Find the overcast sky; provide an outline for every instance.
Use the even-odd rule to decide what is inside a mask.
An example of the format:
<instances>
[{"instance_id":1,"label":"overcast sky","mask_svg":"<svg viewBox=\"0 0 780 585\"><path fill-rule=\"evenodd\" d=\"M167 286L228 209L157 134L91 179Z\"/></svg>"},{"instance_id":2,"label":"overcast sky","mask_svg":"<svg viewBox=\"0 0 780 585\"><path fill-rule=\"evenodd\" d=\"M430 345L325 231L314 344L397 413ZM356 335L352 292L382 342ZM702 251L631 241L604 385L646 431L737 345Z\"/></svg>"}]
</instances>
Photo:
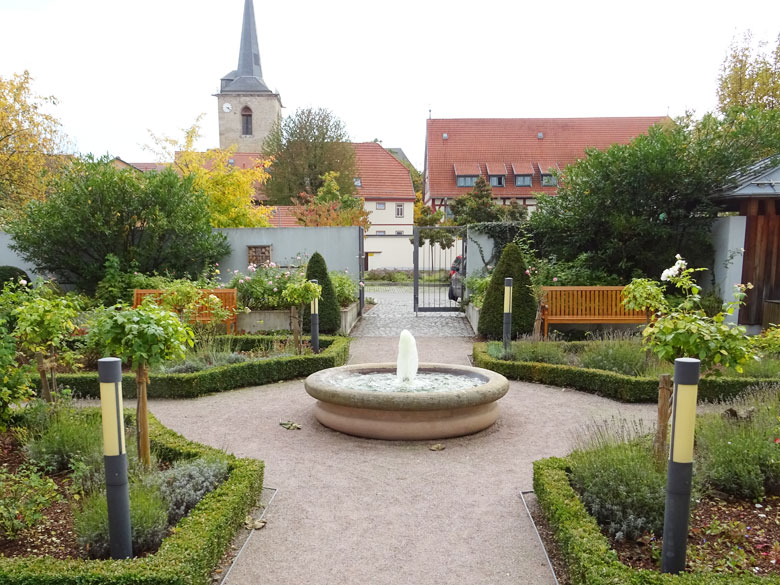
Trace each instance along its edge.
<instances>
[{"instance_id":1,"label":"overcast sky","mask_svg":"<svg viewBox=\"0 0 780 585\"><path fill-rule=\"evenodd\" d=\"M714 109L717 76L730 42L748 29L773 45L780 30L780 0L683 0L646 2L485 0L465 2L454 0L395 0L390 2L334 0L254 1L263 72L267 85L281 94L285 115L307 106L326 107L343 120L354 142L380 139L385 147L400 147L422 169L426 118L469 117L561 117L683 114L689 108L701 114ZM140 147L149 143L148 131L177 136L203 112L201 149L218 146L216 93L220 77L236 68L244 0L0 0L0 77L29 69L36 93L56 96L60 102L54 111L78 152L117 155L130 162L155 160Z\"/></svg>"}]
</instances>

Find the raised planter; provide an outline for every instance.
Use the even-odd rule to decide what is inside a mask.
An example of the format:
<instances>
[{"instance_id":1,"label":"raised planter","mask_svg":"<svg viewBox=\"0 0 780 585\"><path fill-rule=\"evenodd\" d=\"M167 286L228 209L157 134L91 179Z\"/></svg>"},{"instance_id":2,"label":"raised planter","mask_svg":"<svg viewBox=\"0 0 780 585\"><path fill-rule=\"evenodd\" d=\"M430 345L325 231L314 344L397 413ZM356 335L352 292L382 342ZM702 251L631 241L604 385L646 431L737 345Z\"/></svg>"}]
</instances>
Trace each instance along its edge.
<instances>
[{"instance_id":1,"label":"raised planter","mask_svg":"<svg viewBox=\"0 0 780 585\"><path fill-rule=\"evenodd\" d=\"M278 310L271 310L251 311L247 313L238 312L237 317L237 325L238 331L242 331L250 334L265 331L270 331L291 330L290 313L290 309L282 309Z\"/></svg>"},{"instance_id":2,"label":"raised planter","mask_svg":"<svg viewBox=\"0 0 780 585\"><path fill-rule=\"evenodd\" d=\"M475 333L478 331L478 326L480 315L480 309L471 303L468 303L465 310L466 317L472 328Z\"/></svg>"},{"instance_id":3,"label":"raised planter","mask_svg":"<svg viewBox=\"0 0 780 585\"><path fill-rule=\"evenodd\" d=\"M338 333L348 335L359 319L359 302L355 302L348 306L340 309L341 323Z\"/></svg>"}]
</instances>

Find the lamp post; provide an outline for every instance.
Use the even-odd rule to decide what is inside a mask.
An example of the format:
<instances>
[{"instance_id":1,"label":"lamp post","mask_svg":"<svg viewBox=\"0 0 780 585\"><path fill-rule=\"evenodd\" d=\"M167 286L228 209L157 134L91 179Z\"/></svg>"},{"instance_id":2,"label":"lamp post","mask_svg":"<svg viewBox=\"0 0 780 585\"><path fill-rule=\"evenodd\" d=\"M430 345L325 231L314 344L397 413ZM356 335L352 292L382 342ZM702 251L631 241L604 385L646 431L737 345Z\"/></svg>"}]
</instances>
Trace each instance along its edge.
<instances>
[{"instance_id":1,"label":"lamp post","mask_svg":"<svg viewBox=\"0 0 780 585\"><path fill-rule=\"evenodd\" d=\"M510 350L512 319L512 307L513 279L511 278L505 278L504 283L503 335L504 354L508 354Z\"/></svg>"},{"instance_id":2,"label":"lamp post","mask_svg":"<svg viewBox=\"0 0 780 585\"><path fill-rule=\"evenodd\" d=\"M678 573L685 569L690 506L694 437L698 384L700 368L700 360L691 358L677 358L674 364L674 388L671 421L671 435L667 479L661 569L662 573Z\"/></svg>"},{"instance_id":3,"label":"lamp post","mask_svg":"<svg viewBox=\"0 0 780 585\"><path fill-rule=\"evenodd\" d=\"M311 302L311 341L313 350L315 354L319 353L319 325L318 302L318 298L315 297ZM314 279L310 281L316 285L318 284L318 280Z\"/></svg>"},{"instance_id":4,"label":"lamp post","mask_svg":"<svg viewBox=\"0 0 780 585\"><path fill-rule=\"evenodd\" d=\"M110 548L111 559L126 559L132 557L132 542L130 518L129 489L123 413L121 359L110 357L98 360L104 453Z\"/></svg>"}]
</instances>

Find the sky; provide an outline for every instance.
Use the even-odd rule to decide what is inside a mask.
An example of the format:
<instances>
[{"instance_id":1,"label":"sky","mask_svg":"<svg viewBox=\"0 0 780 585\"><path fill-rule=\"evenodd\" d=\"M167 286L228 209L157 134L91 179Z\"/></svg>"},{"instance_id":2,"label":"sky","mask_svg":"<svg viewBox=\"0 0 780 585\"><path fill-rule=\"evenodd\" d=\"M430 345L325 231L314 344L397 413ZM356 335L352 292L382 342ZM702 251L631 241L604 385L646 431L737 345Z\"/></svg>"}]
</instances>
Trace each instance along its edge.
<instances>
[{"instance_id":1,"label":"sky","mask_svg":"<svg viewBox=\"0 0 780 585\"><path fill-rule=\"evenodd\" d=\"M715 109L717 78L730 43L748 29L773 47L780 29L780 3L776 0L662 0L651 2L480 0L395 0L391 2L336 0L254 1L264 81L281 95L285 116L307 106L327 108L343 121L353 141L380 140L385 147L401 147L419 170L423 165L426 118L640 116L702 114ZM73 152L116 155L129 162L154 161L156 156L142 147L151 143L149 132L178 138L202 113L200 149L218 147L217 92L220 78L237 67L244 0L0 0L0 77L30 70L35 94L56 96L58 104L49 110L61 121Z\"/></svg>"}]
</instances>

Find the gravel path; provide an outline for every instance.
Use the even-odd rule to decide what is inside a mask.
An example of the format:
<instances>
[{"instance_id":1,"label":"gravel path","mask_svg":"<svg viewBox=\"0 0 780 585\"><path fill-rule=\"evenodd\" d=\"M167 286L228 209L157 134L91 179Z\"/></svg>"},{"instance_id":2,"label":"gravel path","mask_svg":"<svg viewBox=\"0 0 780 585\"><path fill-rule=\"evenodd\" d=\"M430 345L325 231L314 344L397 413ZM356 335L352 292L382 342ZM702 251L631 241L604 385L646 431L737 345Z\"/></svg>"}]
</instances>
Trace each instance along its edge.
<instances>
[{"instance_id":1,"label":"gravel path","mask_svg":"<svg viewBox=\"0 0 780 585\"><path fill-rule=\"evenodd\" d=\"M445 451L431 451L427 442L398 443L349 437L320 426L312 415L312 401L299 380L228 392L192 400L150 400L151 411L165 424L189 438L266 462L265 484L279 490L267 514L268 526L253 535L231 574L229 584L298 583L310 585L405 584L444 585L553 584L553 578L518 494L532 487L532 462L542 457L567 454L582 422L617 415L654 419L654 405L625 405L591 395L534 384L512 382L509 393L500 401L502 412L496 426L471 436L443 441ZM468 338L419 338L420 360L467 364L472 340ZM364 337L353 341L352 363L393 360L397 340L386 337ZM278 425L281 419L301 423L302 431L288 431Z\"/></svg>"}]
</instances>

